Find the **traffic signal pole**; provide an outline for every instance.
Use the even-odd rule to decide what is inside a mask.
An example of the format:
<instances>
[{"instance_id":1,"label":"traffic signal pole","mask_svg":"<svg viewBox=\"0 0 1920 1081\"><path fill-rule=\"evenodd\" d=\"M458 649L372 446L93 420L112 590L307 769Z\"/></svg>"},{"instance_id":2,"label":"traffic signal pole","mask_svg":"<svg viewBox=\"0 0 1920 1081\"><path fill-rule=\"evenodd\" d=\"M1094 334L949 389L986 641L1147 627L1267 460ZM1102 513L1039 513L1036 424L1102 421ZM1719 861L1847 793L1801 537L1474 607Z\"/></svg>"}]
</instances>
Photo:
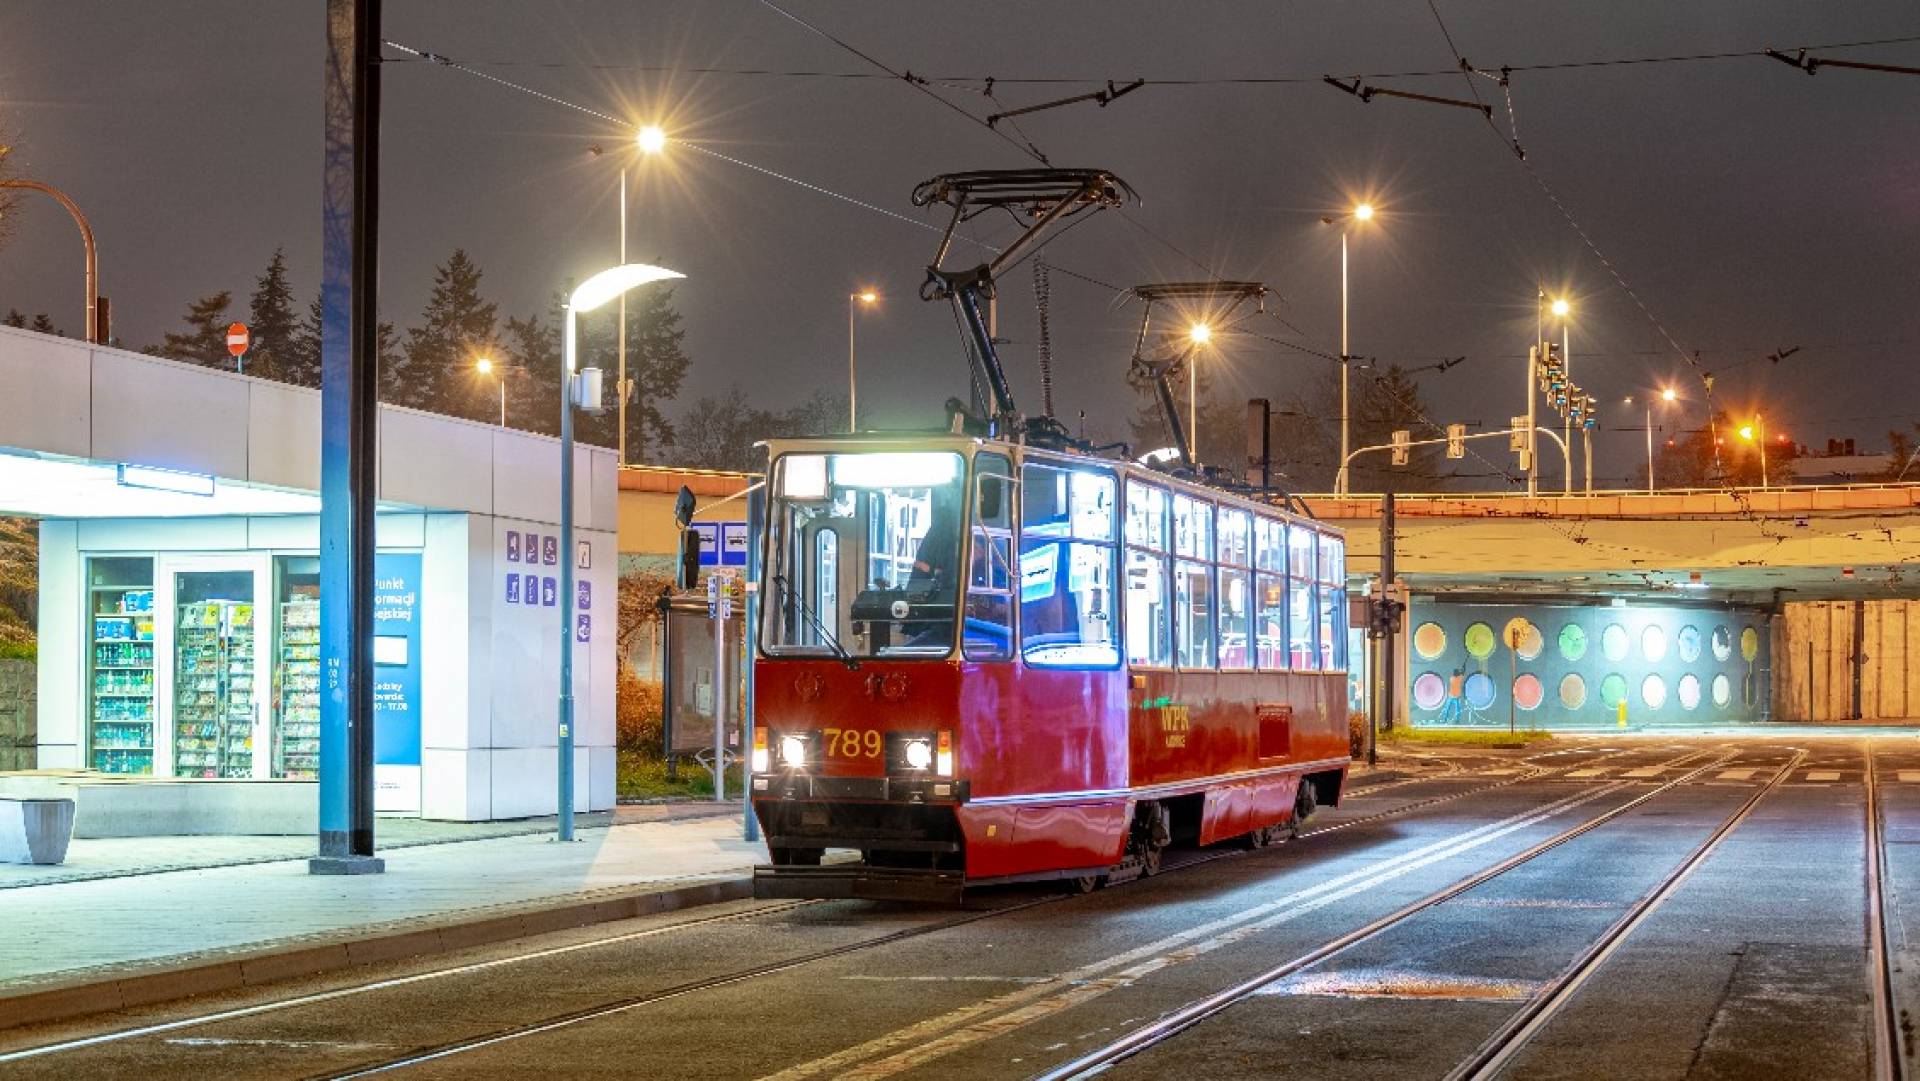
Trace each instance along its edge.
<instances>
[{"instance_id":1,"label":"traffic signal pole","mask_svg":"<svg viewBox=\"0 0 1920 1081\"><path fill-rule=\"evenodd\" d=\"M1395 714L1395 638L1398 615L1393 611L1395 575L1395 494L1389 491L1383 496L1381 524L1381 596L1384 610L1380 650L1382 676L1380 702L1368 739L1368 763L1370 767L1377 765L1377 742L1380 719L1384 717L1386 727L1391 728Z\"/></svg>"},{"instance_id":2,"label":"traffic signal pole","mask_svg":"<svg viewBox=\"0 0 1920 1081\"><path fill-rule=\"evenodd\" d=\"M321 664L318 854L308 865L312 874L371 874L385 869L374 853L372 650L377 432L377 214L380 0L328 0L323 191L321 506L320 516Z\"/></svg>"}]
</instances>

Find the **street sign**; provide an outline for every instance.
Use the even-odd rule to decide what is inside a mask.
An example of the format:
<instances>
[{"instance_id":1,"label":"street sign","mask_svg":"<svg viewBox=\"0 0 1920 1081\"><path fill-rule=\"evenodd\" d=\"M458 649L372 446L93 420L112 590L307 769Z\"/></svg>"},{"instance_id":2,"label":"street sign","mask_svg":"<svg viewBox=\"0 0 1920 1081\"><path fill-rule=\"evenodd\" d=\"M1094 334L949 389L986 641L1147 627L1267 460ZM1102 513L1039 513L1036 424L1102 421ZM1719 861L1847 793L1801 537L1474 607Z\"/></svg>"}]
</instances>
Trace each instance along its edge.
<instances>
[{"instance_id":1,"label":"street sign","mask_svg":"<svg viewBox=\"0 0 1920 1081\"><path fill-rule=\"evenodd\" d=\"M721 534L721 542L719 556L720 565L745 567L747 563L748 545L747 522L720 522Z\"/></svg>"},{"instance_id":2,"label":"street sign","mask_svg":"<svg viewBox=\"0 0 1920 1081\"><path fill-rule=\"evenodd\" d=\"M1451 459L1463 459L1465 455L1465 437L1466 425L1462 423L1448 424L1447 431L1447 439L1446 458Z\"/></svg>"},{"instance_id":3,"label":"street sign","mask_svg":"<svg viewBox=\"0 0 1920 1081\"><path fill-rule=\"evenodd\" d=\"M1396 430L1391 433L1392 439L1392 465L1407 465L1409 457L1410 430Z\"/></svg>"},{"instance_id":4,"label":"street sign","mask_svg":"<svg viewBox=\"0 0 1920 1081\"><path fill-rule=\"evenodd\" d=\"M720 564L720 524L715 522L701 522L692 524L689 528L699 539L699 565L703 567L716 566Z\"/></svg>"},{"instance_id":5,"label":"street sign","mask_svg":"<svg viewBox=\"0 0 1920 1081\"><path fill-rule=\"evenodd\" d=\"M248 351L250 343L250 334L246 324L235 322L229 325L226 334L226 343L229 354L235 357L240 357Z\"/></svg>"}]
</instances>

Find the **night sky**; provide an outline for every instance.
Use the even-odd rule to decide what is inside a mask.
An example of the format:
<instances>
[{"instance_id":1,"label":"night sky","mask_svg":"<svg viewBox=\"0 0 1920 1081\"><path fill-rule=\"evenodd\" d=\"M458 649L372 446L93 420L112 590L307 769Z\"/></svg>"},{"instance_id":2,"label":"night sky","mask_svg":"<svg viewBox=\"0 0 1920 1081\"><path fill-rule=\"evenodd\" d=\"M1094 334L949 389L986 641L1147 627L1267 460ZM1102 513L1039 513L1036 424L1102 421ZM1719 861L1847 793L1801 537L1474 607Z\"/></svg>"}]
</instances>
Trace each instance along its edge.
<instances>
[{"instance_id":1,"label":"night sky","mask_svg":"<svg viewBox=\"0 0 1920 1081\"><path fill-rule=\"evenodd\" d=\"M1701 423L1699 382L1666 337L1719 373L1715 403L1812 445L1851 435L1876 448L1920 414L1920 77L1827 70L1811 78L1764 57L1515 72L1511 95L1529 162L1653 316L1643 313L1484 121L1468 110L1377 98L1367 105L1317 81L1320 74L1447 72L1455 58L1424 0L1352 3L854 4L793 1L793 10L892 66L939 79L997 77L996 104L970 83L936 90L977 117L1134 78L1302 77L1289 85L1148 86L1103 109L1084 103L1020 119L1020 129L1059 165L1111 168L1143 196L1139 209L1090 221L1047 252L1050 262L1118 284L1219 274L1270 283L1279 316L1247 327L1321 352L1338 350L1338 233L1318 220L1365 196L1382 216L1353 240L1353 352L1415 366L1462 354L1468 362L1421 379L1436 420L1500 423L1518 408L1537 282L1574 297L1573 376L1606 403L1600 472L1622 480L1641 459L1640 417L1613 403L1673 379ZM0 6L0 126L17 144L16 171L66 189L92 217L119 338L135 349L160 340L194 296L225 288L243 299L276 245L285 244L302 306L318 285L323 2L68 2ZM694 67L875 74L864 62L757 2L388 2L385 36L495 74L844 194L932 222L907 202L915 183L939 172L1030 164L1018 149L897 80L692 73ZM846 295L872 283L886 298L861 325L862 412L877 425L926 423L966 382L949 310L915 297L935 234L681 148L637 166L631 253L687 273L678 295L694 369L680 403L739 384L764 406L845 384ZM504 317L543 309L552 290L613 260L616 171L631 131L429 62L386 68L382 308L403 327L416 318L436 265L457 245L473 254ZM1750 50L1920 35L1911 0L1813 4L1767 1L1439 4L1459 50L1481 68ZM1137 313L1100 288L1055 274L1052 322L1060 414L1087 412L1093 433L1124 436L1126 358ZM79 245L57 206L27 201L12 245L0 252L0 310L47 311L72 334L81 322ZM1241 333L1226 338L1216 362L1225 391L1285 398L1330 363ZM1005 355L1024 407L1038 409L1031 279L1024 266L1002 284ZM1831 51L1826 55L1920 66L1920 42ZM1451 98L1470 93L1460 74L1368 81ZM1509 121L1497 85L1474 79L1504 133ZM1081 79L1052 86L1008 82L1025 76ZM1802 351L1776 366L1764 355L1794 345Z\"/></svg>"}]
</instances>

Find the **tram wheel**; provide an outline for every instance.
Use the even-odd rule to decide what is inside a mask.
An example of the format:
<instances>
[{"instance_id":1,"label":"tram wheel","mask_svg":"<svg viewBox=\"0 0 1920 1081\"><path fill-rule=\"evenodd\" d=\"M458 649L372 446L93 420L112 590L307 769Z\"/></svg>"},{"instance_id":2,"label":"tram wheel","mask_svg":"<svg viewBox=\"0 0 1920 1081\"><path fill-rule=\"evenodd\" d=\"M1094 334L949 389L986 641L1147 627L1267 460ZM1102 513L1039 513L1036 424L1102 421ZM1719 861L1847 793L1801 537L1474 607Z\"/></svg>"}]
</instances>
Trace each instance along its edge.
<instances>
[{"instance_id":1,"label":"tram wheel","mask_svg":"<svg viewBox=\"0 0 1920 1081\"><path fill-rule=\"evenodd\" d=\"M1300 783L1296 799L1291 829L1294 836L1298 836L1303 825L1317 810L1317 794L1314 784L1303 778Z\"/></svg>"},{"instance_id":2,"label":"tram wheel","mask_svg":"<svg viewBox=\"0 0 1920 1081\"><path fill-rule=\"evenodd\" d=\"M1068 880L1070 891L1079 894L1088 894L1105 887L1108 883L1108 875L1101 874L1076 876Z\"/></svg>"}]
</instances>

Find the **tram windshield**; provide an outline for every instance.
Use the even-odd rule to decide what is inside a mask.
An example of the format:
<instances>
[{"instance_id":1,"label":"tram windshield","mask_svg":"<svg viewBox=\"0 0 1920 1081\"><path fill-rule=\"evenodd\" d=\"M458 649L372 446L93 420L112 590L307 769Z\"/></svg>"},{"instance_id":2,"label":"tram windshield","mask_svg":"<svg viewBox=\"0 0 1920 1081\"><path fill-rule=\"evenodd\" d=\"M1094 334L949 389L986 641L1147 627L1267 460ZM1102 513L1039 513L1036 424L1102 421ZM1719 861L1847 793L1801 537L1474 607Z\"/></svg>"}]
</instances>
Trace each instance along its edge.
<instances>
[{"instance_id":1,"label":"tram windshield","mask_svg":"<svg viewBox=\"0 0 1920 1081\"><path fill-rule=\"evenodd\" d=\"M960 579L960 544L965 507L964 462L957 452L866 452L783 455L776 464L768 543L769 567L762 645L769 654L862 657L936 657L949 655L954 643Z\"/></svg>"}]
</instances>

